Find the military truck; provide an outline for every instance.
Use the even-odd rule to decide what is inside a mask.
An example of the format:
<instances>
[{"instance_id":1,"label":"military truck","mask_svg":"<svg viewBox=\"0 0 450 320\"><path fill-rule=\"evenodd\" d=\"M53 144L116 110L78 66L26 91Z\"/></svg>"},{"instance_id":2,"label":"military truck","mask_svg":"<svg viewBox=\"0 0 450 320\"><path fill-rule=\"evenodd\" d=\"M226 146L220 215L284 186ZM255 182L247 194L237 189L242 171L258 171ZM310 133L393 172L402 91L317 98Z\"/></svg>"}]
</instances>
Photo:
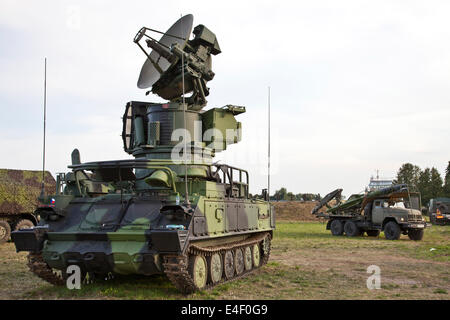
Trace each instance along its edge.
<instances>
[{"instance_id":1,"label":"military truck","mask_svg":"<svg viewBox=\"0 0 450 320\"><path fill-rule=\"evenodd\" d=\"M42 171L4 169L0 169L0 244L9 240L11 231L33 227L38 223L39 217L35 214L35 210L38 204L38 197L41 191L42 177ZM45 172L44 177L44 186L46 191L50 193L54 192L56 183L50 172Z\"/></svg>"},{"instance_id":2,"label":"military truck","mask_svg":"<svg viewBox=\"0 0 450 320\"><path fill-rule=\"evenodd\" d=\"M441 225L446 225L450 224L450 198L438 198L434 199L431 199L429 203L428 212L429 217L432 224Z\"/></svg>"},{"instance_id":3,"label":"military truck","mask_svg":"<svg viewBox=\"0 0 450 320\"><path fill-rule=\"evenodd\" d=\"M165 274L180 291L187 293L206 288L244 276L262 266L268 261L275 222L275 214L267 196L263 199L251 198L249 194L249 175L246 170L211 161L216 153L223 151L241 140L242 125L235 118L246 111L244 106L229 105L202 110L210 90L205 84L214 77L211 67L211 57L221 52L215 34L201 24L193 29L194 38L190 41L193 19L192 14L181 18L157 41L152 37L154 30L143 27L133 40L145 53L146 58L138 82L138 87L144 89L151 87L151 92L169 101L162 103L131 101L126 104L123 119L122 139L125 152L135 159L81 163L79 150L72 152L71 172L57 177L57 193L45 196L38 210L42 220L34 229L13 232L12 237L18 251L29 251L28 265L31 272L54 285L63 285L69 267L78 265L85 279L104 279L117 274L127 275L132 274L146 275ZM154 50L149 54L140 40L145 38L148 47ZM185 92L193 93L185 98Z\"/></svg>"},{"instance_id":4,"label":"military truck","mask_svg":"<svg viewBox=\"0 0 450 320\"><path fill-rule=\"evenodd\" d=\"M409 187L405 184L401 184L362 194L355 194L350 196L346 202L341 201L341 197L342 189L337 189L325 196L311 212L319 218L323 218L328 220L326 227L333 235L337 236L345 234L350 237L361 236L365 233L370 237L378 237L382 230L387 240L398 240L402 234L407 235L412 240L421 240L424 234L424 230L428 225L422 215L420 210L421 206L420 193L411 191ZM329 207L328 203L335 198L338 204ZM318 212L325 206L328 208L325 212Z\"/></svg>"}]
</instances>

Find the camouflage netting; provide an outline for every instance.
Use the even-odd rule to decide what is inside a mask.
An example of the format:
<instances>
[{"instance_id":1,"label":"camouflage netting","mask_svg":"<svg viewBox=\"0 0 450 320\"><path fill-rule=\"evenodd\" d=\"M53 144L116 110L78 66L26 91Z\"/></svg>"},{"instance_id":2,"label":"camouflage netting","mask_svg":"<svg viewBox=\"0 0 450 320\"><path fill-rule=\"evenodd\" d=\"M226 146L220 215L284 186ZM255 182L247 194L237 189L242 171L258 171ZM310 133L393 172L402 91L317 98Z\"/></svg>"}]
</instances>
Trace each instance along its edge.
<instances>
[{"instance_id":1,"label":"camouflage netting","mask_svg":"<svg viewBox=\"0 0 450 320\"><path fill-rule=\"evenodd\" d=\"M7 169L0 169L0 214L9 214L30 213L34 212L38 202L37 199L41 191L42 171L17 170ZM44 181L46 194L54 194L55 192L56 183L50 172L45 172L45 176Z\"/></svg>"}]
</instances>

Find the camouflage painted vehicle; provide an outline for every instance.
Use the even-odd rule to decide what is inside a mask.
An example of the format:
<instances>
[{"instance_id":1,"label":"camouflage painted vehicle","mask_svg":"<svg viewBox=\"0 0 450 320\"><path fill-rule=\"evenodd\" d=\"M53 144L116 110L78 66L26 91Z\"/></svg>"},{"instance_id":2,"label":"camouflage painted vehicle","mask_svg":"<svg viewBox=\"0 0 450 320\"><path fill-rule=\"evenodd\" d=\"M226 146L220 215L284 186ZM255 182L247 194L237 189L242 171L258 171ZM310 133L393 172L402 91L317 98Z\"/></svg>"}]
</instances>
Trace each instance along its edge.
<instances>
[{"instance_id":1,"label":"camouflage painted vehicle","mask_svg":"<svg viewBox=\"0 0 450 320\"><path fill-rule=\"evenodd\" d=\"M430 220L431 224L442 225L446 225L450 224L450 198L437 198L435 199L431 199L429 205L428 209L428 213Z\"/></svg>"},{"instance_id":2,"label":"camouflage painted vehicle","mask_svg":"<svg viewBox=\"0 0 450 320\"><path fill-rule=\"evenodd\" d=\"M39 217L35 213L36 206L38 205L38 197L41 191L42 171L4 169L0 169L0 243L8 242L12 230L18 230L24 228L29 228L35 226L38 222ZM49 193L54 192L56 183L50 172L45 172L45 180L44 184L45 190Z\"/></svg>"},{"instance_id":3,"label":"camouflage painted vehicle","mask_svg":"<svg viewBox=\"0 0 450 320\"><path fill-rule=\"evenodd\" d=\"M337 236L345 233L348 237L361 236L365 233L371 237L378 237L381 231L384 231L386 239L393 240L398 240L401 234L407 235L412 240L420 240L423 238L424 230L428 225L422 215L420 210L421 206L420 193L411 191L407 185L401 184L362 194L351 195L346 202L341 202L341 197L342 189L335 190L323 198L319 203L312 211L317 217L328 219L326 229L331 231L332 234ZM337 199L337 204L333 206L327 205L333 199ZM325 205L327 208L326 212L319 212Z\"/></svg>"},{"instance_id":4,"label":"camouflage painted vehicle","mask_svg":"<svg viewBox=\"0 0 450 320\"><path fill-rule=\"evenodd\" d=\"M76 264L88 278L102 278L116 274L139 274L144 275L165 274L180 291L187 293L213 286L248 274L268 261L275 220L274 210L267 199L249 198L249 175L247 171L223 164L212 163L214 154L241 140L241 123L234 118L245 111L244 107L229 105L204 111L207 79L214 75L210 69L210 55L221 53L214 34L201 24L194 29L194 39L182 44L187 47L172 47L170 51L149 43L162 53L154 61L171 61L171 66L152 87L153 92L171 100L167 103L130 102L125 106L122 137L125 151L135 158L130 160L108 161L81 163L78 149L72 153L72 171L57 178L58 193L45 198L38 210L42 220L36 228L12 233L18 251L30 251L29 264L31 271L53 284L64 284L65 269ZM181 82L181 62L176 49L184 51L186 60L185 84ZM194 92L184 103L179 91L182 85ZM180 19L185 27L192 23L192 14ZM136 43L143 37L144 27L135 38ZM144 65L141 76L147 71L147 64L154 50ZM200 70L188 61L200 64L205 68ZM177 32L172 27L163 37ZM184 39L189 39L190 29ZM187 150L180 158L180 151Z\"/></svg>"}]
</instances>

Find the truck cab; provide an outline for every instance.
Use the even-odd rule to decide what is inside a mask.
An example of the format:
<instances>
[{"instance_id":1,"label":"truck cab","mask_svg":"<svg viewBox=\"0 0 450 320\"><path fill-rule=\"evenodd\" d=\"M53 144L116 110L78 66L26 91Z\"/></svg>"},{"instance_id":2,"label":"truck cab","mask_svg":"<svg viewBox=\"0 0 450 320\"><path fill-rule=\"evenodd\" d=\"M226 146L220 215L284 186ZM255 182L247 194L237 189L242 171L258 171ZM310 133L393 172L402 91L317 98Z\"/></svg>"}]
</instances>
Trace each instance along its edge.
<instances>
[{"instance_id":1,"label":"truck cab","mask_svg":"<svg viewBox=\"0 0 450 320\"><path fill-rule=\"evenodd\" d=\"M408 203L403 201L403 199L392 200L386 199L378 199L373 202L372 214L372 218L371 220L374 225L381 225L386 224L388 220L393 220L400 224L402 224L410 222L423 221L420 210L418 208L414 208L408 207Z\"/></svg>"}]
</instances>

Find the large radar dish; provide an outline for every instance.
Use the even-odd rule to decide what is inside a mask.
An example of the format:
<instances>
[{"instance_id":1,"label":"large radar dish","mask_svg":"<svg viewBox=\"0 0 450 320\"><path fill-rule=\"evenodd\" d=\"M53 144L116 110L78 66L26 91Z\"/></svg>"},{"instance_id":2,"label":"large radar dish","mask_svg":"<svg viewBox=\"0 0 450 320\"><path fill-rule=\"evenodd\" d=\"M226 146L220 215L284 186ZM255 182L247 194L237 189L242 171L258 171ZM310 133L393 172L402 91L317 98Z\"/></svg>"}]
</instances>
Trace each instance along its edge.
<instances>
[{"instance_id":1,"label":"large radar dish","mask_svg":"<svg viewBox=\"0 0 450 320\"><path fill-rule=\"evenodd\" d=\"M155 82L159 80L161 76L172 64L172 62L170 62L154 49L149 55L142 67L138 81L137 86L142 89L151 87ZM168 31L164 33L158 43L166 48L170 48L174 44L178 44L182 50L189 39L192 30L193 22L193 14L189 14L182 17L176 22L172 26Z\"/></svg>"}]
</instances>

